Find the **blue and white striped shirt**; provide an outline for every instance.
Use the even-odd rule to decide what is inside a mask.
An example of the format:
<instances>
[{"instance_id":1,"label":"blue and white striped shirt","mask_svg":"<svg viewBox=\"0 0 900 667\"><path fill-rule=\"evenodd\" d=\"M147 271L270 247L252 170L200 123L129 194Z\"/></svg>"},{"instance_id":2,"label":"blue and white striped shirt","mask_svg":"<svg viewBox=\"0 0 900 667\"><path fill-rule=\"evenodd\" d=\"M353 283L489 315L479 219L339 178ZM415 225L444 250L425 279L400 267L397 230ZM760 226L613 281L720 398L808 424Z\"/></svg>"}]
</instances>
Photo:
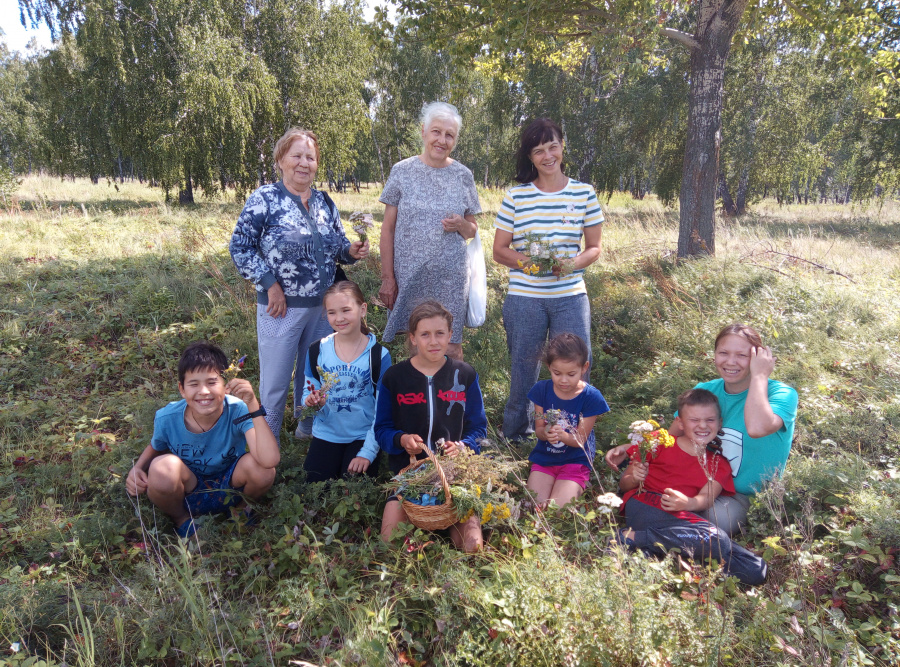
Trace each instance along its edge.
<instances>
[{"instance_id":1,"label":"blue and white striped shirt","mask_svg":"<svg viewBox=\"0 0 900 667\"><path fill-rule=\"evenodd\" d=\"M561 191L551 193L543 192L530 183L520 185L510 188L505 195L494 224L495 228L513 234L512 248L525 254L533 254L527 246L525 234L538 236L554 245L557 257L572 259L581 251L581 242L584 228L602 224L604 217L594 189L591 185L570 179ZM576 270L570 274L558 278L552 275L528 275L521 269L510 269L509 294L546 298L556 298L586 293L583 277L584 269Z\"/></svg>"}]
</instances>

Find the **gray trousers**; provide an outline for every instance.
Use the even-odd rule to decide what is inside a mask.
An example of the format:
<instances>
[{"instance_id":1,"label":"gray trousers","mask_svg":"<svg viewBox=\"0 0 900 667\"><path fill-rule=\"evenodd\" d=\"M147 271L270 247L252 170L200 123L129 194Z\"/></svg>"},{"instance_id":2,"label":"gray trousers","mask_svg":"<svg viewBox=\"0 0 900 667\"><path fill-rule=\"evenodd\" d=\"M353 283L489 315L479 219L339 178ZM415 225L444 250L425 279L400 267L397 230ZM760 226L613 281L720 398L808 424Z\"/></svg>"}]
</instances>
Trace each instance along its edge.
<instances>
[{"instance_id":1,"label":"gray trousers","mask_svg":"<svg viewBox=\"0 0 900 667\"><path fill-rule=\"evenodd\" d=\"M288 308L284 317L275 319L266 313L266 306L257 304L257 325L260 372L259 400L267 412L266 420L277 440L280 435L292 374L294 378L294 406L302 398L306 355L309 347L312 343L332 333L322 306L310 308Z\"/></svg>"},{"instance_id":2,"label":"gray trousers","mask_svg":"<svg viewBox=\"0 0 900 667\"><path fill-rule=\"evenodd\" d=\"M733 496L725 496L720 494L716 499L713 506L707 510L700 512L696 512L697 515L709 521L723 531L729 536L733 536L741 531L746 522L750 501L748 496L736 492Z\"/></svg>"},{"instance_id":3,"label":"gray trousers","mask_svg":"<svg viewBox=\"0 0 900 667\"><path fill-rule=\"evenodd\" d=\"M527 395L539 378L541 353L546 340L562 333L574 333L585 341L590 352L590 305L586 294L555 298L541 298L516 295L507 295L503 305L503 320L511 362L509 398L505 406L502 431L505 438L512 439L526 437L533 432L528 413L529 402Z\"/></svg>"}]
</instances>

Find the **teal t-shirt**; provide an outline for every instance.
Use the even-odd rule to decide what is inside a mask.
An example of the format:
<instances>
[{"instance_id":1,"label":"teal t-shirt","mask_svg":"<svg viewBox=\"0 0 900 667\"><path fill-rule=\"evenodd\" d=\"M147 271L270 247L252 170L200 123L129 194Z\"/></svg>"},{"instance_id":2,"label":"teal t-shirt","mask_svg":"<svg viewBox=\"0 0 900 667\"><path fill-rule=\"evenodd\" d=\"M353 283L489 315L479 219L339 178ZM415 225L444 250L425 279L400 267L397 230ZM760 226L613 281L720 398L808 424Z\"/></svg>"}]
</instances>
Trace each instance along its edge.
<instances>
[{"instance_id":1,"label":"teal t-shirt","mask_svg":"<svg viewBox=\"0 0 900 667\"><path fill-rule=\"evenodd\" d=\"M753 494L761 489L765 481L776 475L781 476L788 458L792 443L798 403L798 393L791 387L776 380L768 379L768 399L774 413L783 420L783 425L778 431L762 438L752 438L747 435L744 417L744 409L748 391L730 395L725 391L723 378L707 382L698 383L695 388L707 389L717 396L722 410L724 437L722 437L724 455L731 465L736 491L743 494Z\"/></svg>"},{"instance_id":2,"label":"teal t-shirt","mask_svg":"<svg viewBox=\"0 0 900 667\"><path fill-rule=\"evenodd\" d=\"M171 403L157 411L151 445L157 451L163 452L168 451L179 457L196 476L213 476L223 473L246 452L246 432L254 427L251 420L246 420L235 426L233 420L249 413L244 401L226 394L222 414L214 426L206 433L192 433L185 427L184 418L186 403L184 399Z\"/></svg>"}]
</instances>

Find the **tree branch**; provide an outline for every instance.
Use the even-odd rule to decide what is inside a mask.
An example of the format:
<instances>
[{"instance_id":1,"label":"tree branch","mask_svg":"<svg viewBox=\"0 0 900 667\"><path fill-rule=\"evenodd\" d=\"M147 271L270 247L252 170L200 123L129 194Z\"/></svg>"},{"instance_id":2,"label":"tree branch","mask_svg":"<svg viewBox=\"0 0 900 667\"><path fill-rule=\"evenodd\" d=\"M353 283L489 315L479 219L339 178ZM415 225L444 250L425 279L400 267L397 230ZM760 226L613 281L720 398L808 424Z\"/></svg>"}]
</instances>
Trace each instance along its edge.
<instances>
[{"instance_id":1,"label":"tree branch","mask_svg":"<svg viewBox=\"0 0 900 667\"><path fill-rule=\"evenodd\" d=\"M662 28L661 33L666 37L692 50L697 50L701 48L700 43L690 34L671 28Z\"/></svg>"},{"instance_id":2,"label":"tree branch","mask_svg":"<svg viewBox=\"0 0 900 667\"><path fill-rule=\"evenodd\" d=\"M810 26L815 26L816 24L809 15L800 8L790 0L784 0L786 6L793 12L801 18L805 20Z\"/></svg>"}]
</instances>

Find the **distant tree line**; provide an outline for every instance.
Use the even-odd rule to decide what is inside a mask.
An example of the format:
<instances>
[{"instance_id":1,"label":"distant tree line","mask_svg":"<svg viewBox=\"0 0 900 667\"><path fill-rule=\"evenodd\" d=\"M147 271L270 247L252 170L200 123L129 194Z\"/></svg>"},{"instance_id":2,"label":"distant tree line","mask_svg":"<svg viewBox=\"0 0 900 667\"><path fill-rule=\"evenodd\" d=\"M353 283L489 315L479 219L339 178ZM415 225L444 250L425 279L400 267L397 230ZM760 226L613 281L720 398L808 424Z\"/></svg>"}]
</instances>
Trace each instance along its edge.
<instances>
[{"instance_id":1,"label":"distant tree line","mask_svg":"<svg viewBox=\"0 0 900 667\"><path fill-rule=\"evenodd\" d=\"M608 193L622 189L640 198L651 192L670 204L682 197L693 57L690 50L654 45L656 56L643 59L638 47L587 40L573 48L567 35L545 35L533 54L511 43L506 53L481 48L461 62L458 49L435 44L435 31L421 20L387 21L382 12L366 24L358 1L323 3L313 0L251 0L243 3L202 0L96 0L90 3L21 0L26 20L45 20L58 38L50 51L19 54L0 46L0 163L14 175L42 169L62 176L144 180L189 203L197 190L211 194L232 188L240 195L275 177L271 163L272 144L290 124L317 131L323 149L319 177L335 189L384 180L394 162L419 152L417 117L423 103L440 98L458 105L465 122L455 154L484 186L504 186L512 180L517 129L526 119L544 114L558 120L566 133L568 173ZM851 59L834 57L835 44L805 22L763 21L737 35L726 63L716 184L717 204L728 214L739 215L766 195L784 202L851 202L897 192L900 127L896 59L882 58L900 43L899 11L890 3L877 3L881 30L859 46L876 64L858 68ZM666 19L687 35L698 19L687 9Z\"/></svg>"}]
</instances>

